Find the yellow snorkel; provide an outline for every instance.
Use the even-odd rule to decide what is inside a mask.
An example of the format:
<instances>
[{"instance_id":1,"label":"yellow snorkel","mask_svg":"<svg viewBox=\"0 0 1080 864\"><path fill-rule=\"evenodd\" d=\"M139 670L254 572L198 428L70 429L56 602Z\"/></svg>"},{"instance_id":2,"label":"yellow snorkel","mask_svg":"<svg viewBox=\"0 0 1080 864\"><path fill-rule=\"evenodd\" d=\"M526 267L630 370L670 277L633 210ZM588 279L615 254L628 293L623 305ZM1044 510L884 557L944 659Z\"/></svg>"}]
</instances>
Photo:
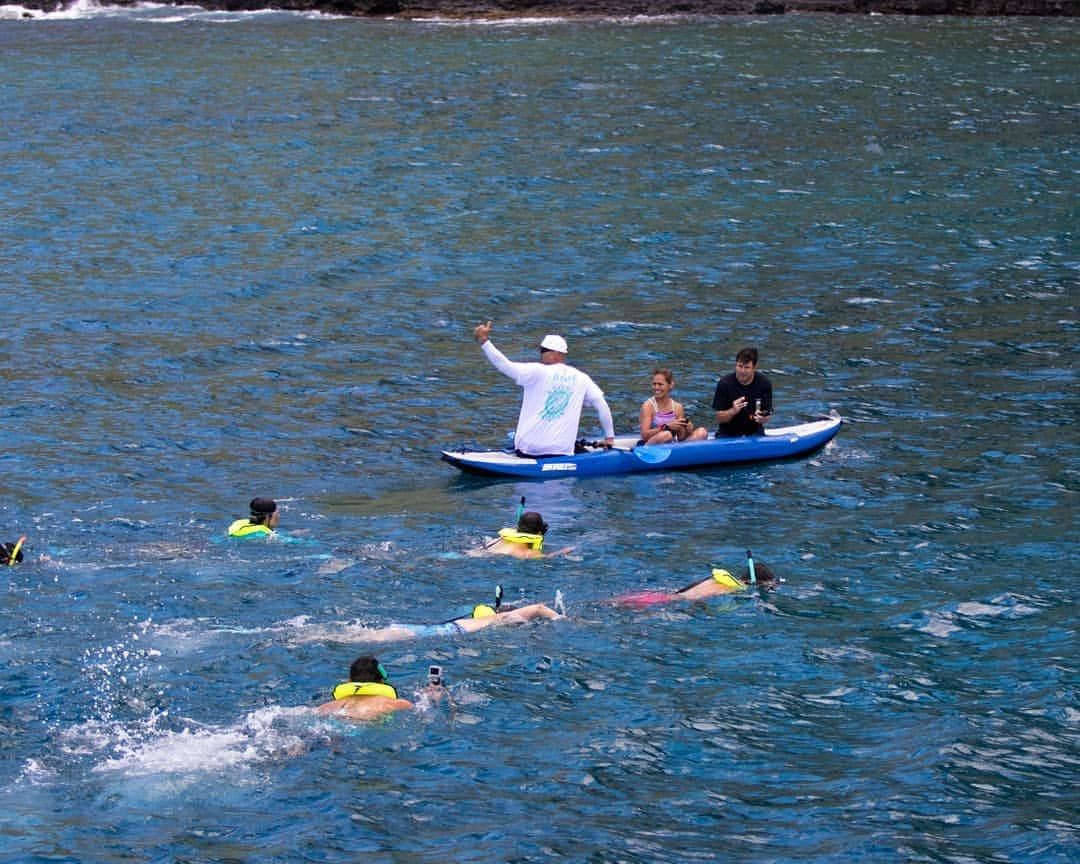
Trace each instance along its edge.
<instances>
[{"instance_id":1,"label":"yellow snorkel","mask_svg":"<svg viewBox=\"0 0 1080 864\"><path fill-rule=\"evenodd\" d=\"M21 549L27 538L24 534L17 541L12 548L8 562L8 566L14 566L17 561Z\"/></svg>"}]
</instances>

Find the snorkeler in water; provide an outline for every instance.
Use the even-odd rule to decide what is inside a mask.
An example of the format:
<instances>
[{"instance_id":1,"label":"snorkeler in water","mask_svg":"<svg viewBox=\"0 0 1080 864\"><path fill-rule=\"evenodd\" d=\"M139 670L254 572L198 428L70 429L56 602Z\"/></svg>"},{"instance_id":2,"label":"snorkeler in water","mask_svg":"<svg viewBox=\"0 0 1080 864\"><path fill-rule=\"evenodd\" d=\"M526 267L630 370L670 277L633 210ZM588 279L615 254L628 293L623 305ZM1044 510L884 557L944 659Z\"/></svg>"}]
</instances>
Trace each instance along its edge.
<instances>
[{"instance_id":1,"label":"snorkeler in water","mask_svg":"<svg viewBox=\"0 0 1080 864\"><path fill-rule=\"evenodd\" d=\"M339 634L334 636L335 641L385 642L434 637L453 637L471 633L494 626L517 625L536 620L556 620L564 617L553 609L542 603L513 606L502 604L502 587L497 585L494 600L491 604L482 603L474 606L468 613L440 623L430 624L394 624L379 628L360 628L352 640ZM325 633L320 633L319 640L326 638Z\"/></svg>"},{"instance_id":2,"label":"snorkeler in water","mask_svg":"<svg viewBox=\"0 0 1080 864\"><path fill-rule=\"evenodd\" d=\"M26 536L21 536L17 541L8 543L0 543L0 565L13 566L17 563L21 563L24 559L23 546L26 540Z\"/></svg>"},{"instance_id":3,"label":"snorkeler in water","mask_svg":"<svg viewBox=\"0 0 1080 864\"><path fill-rule=\"evenodd\" d=\"M351 720L370 720L377 719L397 711L414 708L412 701L399 698L396 690L389 682L389 678L383 666L374 656L364 655L354 660L350 667L348 681L334 687L332 700L315 707L316 712ZM428 686L441 686L441 679L438 685L430 684Z\"/></svg>"},{"instance_id":4,"label":"snorkeler in water","mask_svg":"<svg viewBox=\"0 0 1080 864\"><path fill-rule=\"evenodd\" d=\"M540 513L533 511L524 511L524 496L518 508L517 527L500 529L498 537L487 542L478 549L470 550L467 554L472 557L482 557L494 555L506 555L523 559L533 559L563 555L572 551L574 547L570 546L551 553L544 553L543 548L545 536L549 530L549 526Z\"/></svg>"},{"instance_id":5,"label":"snorkeler in water","mask_svg":"<svg viewBox=\"0 0 1080 864\"><path fill-rule=\"evenodd\" d=\"M646 591L620 596L614 600L615 604L638 608L679 601L696 601L743 591L756 587L774 591L777 580L771 569L765 563L756 561L748 549L746 566L737 578L723 568L713 568L710 576L673 592Z\"/></svg>"},{"instance_id":6,"label":"snorkeler in water","mask_svg":"<svg viewBox=\"0 0 1080 864\"><path fill-rule=\"evenodd\" d=\"M280 512L276 503L273 499L262 497L256 497L250 503L250 517L235 520L230 525L227 533L230 538L247 539L272 536L275 532L280 520Z\"/></svg>"}]
</instances>

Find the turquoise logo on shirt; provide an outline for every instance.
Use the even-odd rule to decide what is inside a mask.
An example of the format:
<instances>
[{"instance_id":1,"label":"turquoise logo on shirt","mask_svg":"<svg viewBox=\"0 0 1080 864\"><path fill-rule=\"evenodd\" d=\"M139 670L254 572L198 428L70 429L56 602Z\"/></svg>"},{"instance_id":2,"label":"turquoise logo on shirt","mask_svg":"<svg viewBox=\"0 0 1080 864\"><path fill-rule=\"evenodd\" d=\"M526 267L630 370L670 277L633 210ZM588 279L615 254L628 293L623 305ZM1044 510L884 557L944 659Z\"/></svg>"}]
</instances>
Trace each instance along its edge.
<instances>
[{"instance_id":1,"label":"turquoise logo on shirt","mask_svg":"<svg viewBox=\"0 0 1080 864\"><path fill-rule=\"evenodd\" d=\"M543 409L540 414L541 419L545 421L549 421L557 419L565 413L571 399L572 391L566 387L555 388L548 392Z\"/></svg>"}]
</instances>

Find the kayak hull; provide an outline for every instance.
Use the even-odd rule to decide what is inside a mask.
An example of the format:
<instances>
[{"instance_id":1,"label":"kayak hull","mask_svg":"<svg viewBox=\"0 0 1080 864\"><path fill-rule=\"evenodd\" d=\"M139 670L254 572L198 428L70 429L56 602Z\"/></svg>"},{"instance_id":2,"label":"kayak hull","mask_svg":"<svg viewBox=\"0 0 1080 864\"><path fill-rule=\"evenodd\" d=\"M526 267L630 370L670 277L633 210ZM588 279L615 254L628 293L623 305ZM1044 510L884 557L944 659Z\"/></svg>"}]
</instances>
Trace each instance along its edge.
<instances>
[{"instance_id":1,"label":"kayak hull","mask_svg":"<svg viewBox=\"0 0 1080 864\"><path fill-rule=\"evenodd\" d=\"M491 476L505 476L541 480L563 477L587 477L751 463L800 457L818 450L835 437L842 423L840 416L833 415L816 421L769 430L763 435L734 438L710 438L706 440L663 445L637 446L637 436L618 436L612 449L597 447L576 455L539 458L517 456L512 450L478 451L442 451L441 458L462 471Z\"/></svg>"}]
</instances>

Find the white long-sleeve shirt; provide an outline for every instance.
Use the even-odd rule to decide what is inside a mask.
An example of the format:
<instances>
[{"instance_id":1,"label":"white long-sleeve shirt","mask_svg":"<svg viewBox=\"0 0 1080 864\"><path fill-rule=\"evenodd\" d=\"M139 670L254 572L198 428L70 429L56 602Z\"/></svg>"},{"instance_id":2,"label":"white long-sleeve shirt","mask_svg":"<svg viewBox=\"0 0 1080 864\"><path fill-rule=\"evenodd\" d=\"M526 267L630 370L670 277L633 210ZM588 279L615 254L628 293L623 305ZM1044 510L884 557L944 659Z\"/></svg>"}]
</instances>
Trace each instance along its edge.
<instances>
[{"instance_id":1,"label":"white long-sleeve shirt","mask_svg":"<svg viewBox=\"0 0 1080 864\"><path fill-rule=\"evenodd\" d=\"M602 391L586 373L564 363L516 362L508 360L488 339L481 347L488 360L523 389L522 402L514 440L515 448L523 453L535 455L573 455L583 403L597 410L605 438L614 437L613 418Z\"/></svg>"}]
</instances>

